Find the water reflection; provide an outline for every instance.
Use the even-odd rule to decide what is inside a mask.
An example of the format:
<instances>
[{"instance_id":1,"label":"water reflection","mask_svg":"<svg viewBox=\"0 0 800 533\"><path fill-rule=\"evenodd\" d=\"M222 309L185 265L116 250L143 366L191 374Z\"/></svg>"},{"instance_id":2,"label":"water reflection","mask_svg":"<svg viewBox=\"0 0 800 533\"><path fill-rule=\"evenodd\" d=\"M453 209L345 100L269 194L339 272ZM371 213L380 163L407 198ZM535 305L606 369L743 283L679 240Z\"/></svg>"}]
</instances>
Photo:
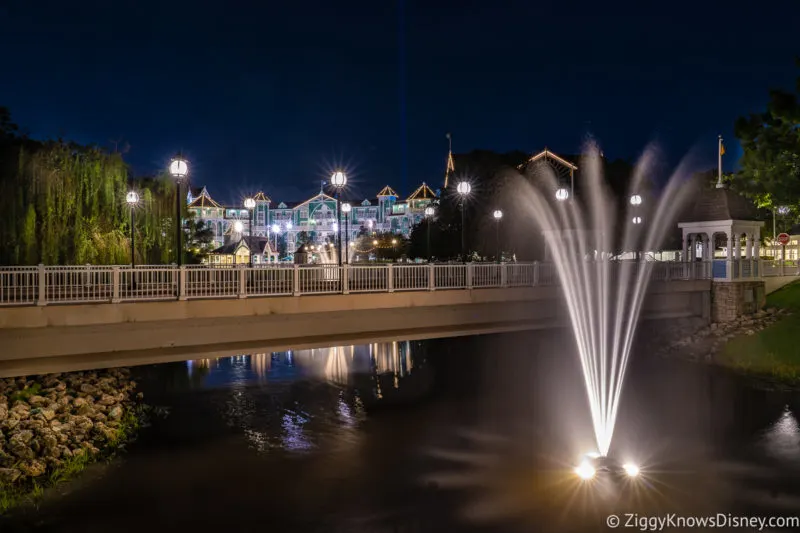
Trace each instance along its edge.
<instances>
[{"instance_id":1,"label":"water reflection","mask_svg":"<svg viewBox=\"0 0 800 533\"><path fill-rule=\"evenodd\" d=\"M211 359L190 360L185 363L190 382L208 387L248 383L262 383L267 381L304 378L321 379L340 385L352 385L359 374L370 374L374 375L391 374L393 388L399 388L400 379L409 375L413 368L412 344L421 344L406 341L353 346L342 346L279 352L250 354Z\"/></svg>"},{"instance_id":2,"label":"water reflection","mask_svg":"<svg viewBox=\"0 0 800 533\"><path fill-rule=\"evenodd\" d=\"M777 421L765 430L761 436L760 443L767 455L782 461L800 462L800 426L797 419L794 414L787 405Z\"/></svg>"},{"instance_id":3,"label":"water reflection","mask_svg":"<svg viewBox=\"0 0 800 533\"><path fill-rule=\"evenodd\" d=\"M334 447L341 445L355 446L359 439L359 425L365 418L366 409L384 400L390 389L392 402L405 393L401 389L423 356L422 343L406 341L353 346L341 346L267 353L240 354L221 358L192 360L185 363L186 376L191 387L210 395L228 426L243 432L252 448L261 451L279 449L291 452L305 452L318 448L323 442Z\"/></svg>"}]
</instances>

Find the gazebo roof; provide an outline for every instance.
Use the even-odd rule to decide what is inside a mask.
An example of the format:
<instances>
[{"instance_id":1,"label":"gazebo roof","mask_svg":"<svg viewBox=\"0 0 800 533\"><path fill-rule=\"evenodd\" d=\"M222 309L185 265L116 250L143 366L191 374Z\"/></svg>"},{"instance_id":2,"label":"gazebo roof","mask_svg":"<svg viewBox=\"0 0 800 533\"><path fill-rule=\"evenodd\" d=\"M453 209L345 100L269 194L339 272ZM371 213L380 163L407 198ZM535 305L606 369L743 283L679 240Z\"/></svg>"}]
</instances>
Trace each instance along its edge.
<instances>
[{"instance_id":1,"label":"gazebo roof","mask_svg":"<svg viewBox=\"0 0 800 533\"><path fill-rule=\"evenodd\" d=\"M387 185L376 195L379 197L384 197L391 196L398 197L398 194L388 185Z\"/></svg>"},{"instance_id":2,"label":"gazebo roof","mask_svg":"<svg viewBox=\"0 0 800 533\"><path fill-rule=\"evenodd\" d=\"M757 220L757 210L751 202L742 196L726 188L716 188L701 191L693 207L686 218L680 222L697 222L730 220L753 221Z\"/></svg>"},{"instance_id":3,"label":"gazebo roof","mask_svg":"<svg viewBox=\"0 0 800 533\"><path fill-rule=\"evenodd\" d=\"M271 203L271 202L270 198L266 196L263 192L264 191L260 191L252 198L257 202L262 202Z\"/></svg>"},{"instance_id":4,"label":"gazebo roof","mask_svg":"<svg viewBox=\"0 0 800 533\"><path fill-rule=\"evenodd\" d=\"M199 195L195 197L188 207L193 208L201 208L208 207L221 208L222 206L212 199L207 191L206 187L203 187Z\"/></svg>"}]
</instances>

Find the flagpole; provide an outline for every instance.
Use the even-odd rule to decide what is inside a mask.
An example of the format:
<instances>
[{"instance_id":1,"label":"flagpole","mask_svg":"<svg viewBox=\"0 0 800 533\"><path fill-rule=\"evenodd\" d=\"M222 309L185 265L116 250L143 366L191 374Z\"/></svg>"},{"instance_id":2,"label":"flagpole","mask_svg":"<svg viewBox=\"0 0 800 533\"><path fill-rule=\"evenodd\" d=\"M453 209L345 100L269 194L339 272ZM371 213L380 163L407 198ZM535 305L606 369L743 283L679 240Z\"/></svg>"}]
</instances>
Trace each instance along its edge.
<instances>
[{"instance_id":1,"label":"flagpole","mask_svg":"<svg viewBox=\"0 0 800 533\"><path fill-rule=\"evenodd\" d=\"M718 180L715 188L723 188L722 177L722 158L723 142L721 134L718 137Z\"/></svg>"}]
</instances>

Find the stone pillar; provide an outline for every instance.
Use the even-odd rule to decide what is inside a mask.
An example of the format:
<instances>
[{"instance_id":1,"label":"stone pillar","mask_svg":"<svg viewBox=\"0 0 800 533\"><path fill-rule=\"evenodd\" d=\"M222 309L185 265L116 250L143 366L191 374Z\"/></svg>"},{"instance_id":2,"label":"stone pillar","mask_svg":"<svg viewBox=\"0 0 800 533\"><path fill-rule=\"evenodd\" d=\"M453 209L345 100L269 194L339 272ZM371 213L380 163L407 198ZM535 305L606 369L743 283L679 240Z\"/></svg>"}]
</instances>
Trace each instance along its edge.
<instances>
[{"instance_id":1,"label":"stone pillar","mask_svg":"<svg viewBox=\"0 0 800 533\"><path fill-rule=\"evenodd\" d=\"M749 260L750 259L752 259L752 254L753 238L752 234L748 233L747 233L745 237L746 238L745 245L745 258Z\"/></svg>"},{"instance_id":2,"label":"stone pillar","mask_svg":"<svg viewBox=\"0 0 800 533\"><path fill-rule=\"evenodd\" d=\"M753 246L752 252L753 258L757 260L760 259L760 236L758 235L754 235Z\"/></svg>"},{"instance_id":3,"label":"stone pillar","mask_svg":"<svg viewBox=\"0 0 800 533\"><path fill-rule=\"evenodd\" d=\"M697 245L696 247L698 236L696 235L692 235L690 239L690 243L689 260L693 262L696 260L696 253Z\"/></svg>"},{"instance_id":4,"label":"stone pillar","mask_svg":"<svg viewBox=\"0 0 800 533\"><path fill-rule=\"evenodd\" d=\"M703 259L706 261L712 261L713 259L714 241L714 237L713 233L711 234L705 234L705 239L704 255Z\"/></svg>"},{"instance_id":5,"label":"stone pillar","mask_svg":"<svg viewBox=\"0 0 800 533\"><path fill-rule=\"evenodd\" d=\"M689 257L687 252L688 248L687 247L687 237L685 233L684 232L682 239L682 254L681 260L685 262L689 260Z\"/></svg>"}]
</instances>

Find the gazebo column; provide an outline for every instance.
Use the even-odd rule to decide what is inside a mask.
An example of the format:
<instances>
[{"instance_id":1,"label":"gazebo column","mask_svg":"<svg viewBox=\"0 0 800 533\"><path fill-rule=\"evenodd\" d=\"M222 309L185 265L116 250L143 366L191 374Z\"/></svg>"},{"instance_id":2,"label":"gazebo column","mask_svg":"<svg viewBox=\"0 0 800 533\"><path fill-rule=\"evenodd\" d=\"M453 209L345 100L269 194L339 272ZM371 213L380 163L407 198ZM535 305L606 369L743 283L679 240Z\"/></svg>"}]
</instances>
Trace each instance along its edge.
<instances>
[{"instance_id":1,"label":"gazebo column","mask_svg":"<svg viewBox=\"0 0 800 533\"><path fill-rule=\"evenodd\" d=\"M682 247L681 260L685 262L689 260L688 250L687 245L687 235L685 231L684 230L682 237Z\"/></svg>"},{"instance_id":2,"label":"gazebo column","mask_svg":"<svg viewBox=\"0 0 800 533\"><path fill-rule=\"evenodd\" d=\"M711 261L715 258L713 256L714 244L714 233L710 234L706 233L705 235L704 260L707 261Z\"/></svg>"},{"instance_id":3,"label":"gazebo column","mask_svg":"<svg viewBox=\"0 0 800 533\"><path fill-rule=\"evenodd\" d=\"M698 237L695 233L690 236L690 248L688 256L689 261L695 262L696 258L697 241Z\"/></svg>"},{"instance_id":4,"label":"gazebo column","mask_svg":"<svg viewBox=\"0 0 800 533\"><path fill-rule=\"evenodd\" d=\"M727 239L726 250L726 279L732 279L733 269L733 265L732 261L733 257L733 233L732 229L727 231L726 232Z\"/></svg>"}]
</instances>

